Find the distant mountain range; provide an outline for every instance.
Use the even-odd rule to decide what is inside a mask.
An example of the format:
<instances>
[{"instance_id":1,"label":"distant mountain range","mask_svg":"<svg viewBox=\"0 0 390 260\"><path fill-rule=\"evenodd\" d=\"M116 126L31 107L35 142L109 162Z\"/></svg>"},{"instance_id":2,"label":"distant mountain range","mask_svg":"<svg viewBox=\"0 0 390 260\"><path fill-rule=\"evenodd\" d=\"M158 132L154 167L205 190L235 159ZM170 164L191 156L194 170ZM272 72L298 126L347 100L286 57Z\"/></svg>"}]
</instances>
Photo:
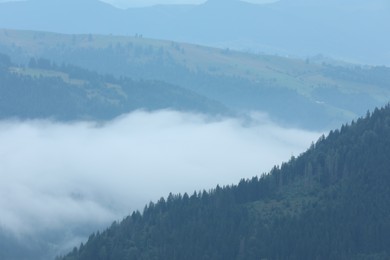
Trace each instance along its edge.
<instances>
[{"instance_id":1,"label":"distant mountain range","mask_svg":"<svg viewBox=\"0 0 390 260\"><path fill-rule=\"evenodd\" d=\"M379 65L390 65L390 4L387 0L360 1L343 0L339 1L319 1L283 0L270 4L256 5L236 0L226 1L210 0L200 5L169 5L140 8L119 9L97 0L31 0L18 2L0 3L0 27L6 28L36 30L69 33L115 34L122 35L143 35L144 37L162 39L258 52L305 57L319 54L355 62Z\"/></svg>"},{"instance_id":2,"label":"distant mountain range","mask_svg":"<svg viewBox=\"0 0 390 260\"><path fill-rule=\"evenodd\" d=\"M54 75L68 75L69 71L60 71L73 66L79 67L87 73L89 86L82 95L79 88L66 88L67 91L77 91L64 96L72 97L75 104L88 104L96 101L106 113L106 118L111 118L134 109L153 109L170 108L178 110L217 114L229 111L230 115L246 115L254 111L266 112L274 121L291 126L317 130L330 129L353 119L365 113L368 109L386 104L390 99L390 68L383 67L357 66L320 58L301 60L268 55L258 55L228 50L174 42L148 39L138 35L134 37L92 35L94 34L70 35L30 31L7 30L0 30L0 52L9 56L13 63L12 67L28 67L32 59L53 62L57 66L46 68L53 71ZM122 90L127 91L128 99L124 99L114 88L99 87L109 82L102 75L111 75L111 80L114 85L120 85ZM13 76L23 77L35 71L12 68ZM88 102L75 101L75 97L85 96L90 90L100 94L91 98L83 100ZM82 110L74 111L72 119L76 119L83 115L87 115L86 106ZM76 74L75 79L83 78L83 73ZM128 78L127 83L119 81L121 77ZM41 78L41 83L48 84L47 79ZM104 104L109 106L104 110L101 106ZM25 107L26 111L32 112L30 108ZM9 110L2 110L3 115ZM12 105L12 99L7 99Z\"/></svg>"}]
</instances>

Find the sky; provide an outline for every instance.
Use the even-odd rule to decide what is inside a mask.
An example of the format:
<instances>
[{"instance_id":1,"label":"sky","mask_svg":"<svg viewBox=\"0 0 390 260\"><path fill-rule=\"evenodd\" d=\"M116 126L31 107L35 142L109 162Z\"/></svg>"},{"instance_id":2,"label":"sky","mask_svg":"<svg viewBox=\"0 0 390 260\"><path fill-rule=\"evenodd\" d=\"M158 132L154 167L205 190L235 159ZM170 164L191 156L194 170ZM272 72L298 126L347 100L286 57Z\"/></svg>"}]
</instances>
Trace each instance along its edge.
<instances>
[{"instance_id":1,"label":"sky","mask_svg":"<svg viewBox=\"0 0 390 260\"><path fill-rule=\"evenodd\" d=\"M101 1L106 2L120 8L139 7L143 7L155 5L160 4L201 4L207 1L208 0L103 0ZM257 4L261 4L273 2L275 2L278 0L245 0L243 1Z\"/></svg>"},{"instance_id":2,"label":"sky","mask_svg":"<svg viewBox=\"0 0 390 260\"><path fill-rule=\"evenodd\" d=\"M0 226L20 236L33 235L44 230L61 230L65 229L69 232L87 224L94 228L85 231L86 235L94 231L96 227L104 227L136 210L142 210L145 204L167 196L170 192L191 194L196 190L208 190L218 185L227 185L238 183L241 178L248 178L268 172L273 166L301 153L314 141L318 139L320 133L279 127L262 114L254 115L251 123L244 123L236 119L213 119L202 115L181 113L172 111L160 111L151 113L139 111L121 117L104 125L82 122L68 124L45 121L0 121L0 206ZM70 237L71 242L76 238Z\"/></svg>"},{"instance_id":3,"label":"sky","mask_svg":"<svg viewBox=\"0 0 390 260\"><path fill-rule=\"evenodd\" d=\"M105 2L117 7L121 8L142 7L151 6L161 4L201 4L207 1L208 0L102 0L100 1ZM243 0L243 1L251 3L260 4L275 2L279 0ZM0 4L2 2L19 1L23 1L21 0L0 0Z\"/></svg>"}]
</instances>

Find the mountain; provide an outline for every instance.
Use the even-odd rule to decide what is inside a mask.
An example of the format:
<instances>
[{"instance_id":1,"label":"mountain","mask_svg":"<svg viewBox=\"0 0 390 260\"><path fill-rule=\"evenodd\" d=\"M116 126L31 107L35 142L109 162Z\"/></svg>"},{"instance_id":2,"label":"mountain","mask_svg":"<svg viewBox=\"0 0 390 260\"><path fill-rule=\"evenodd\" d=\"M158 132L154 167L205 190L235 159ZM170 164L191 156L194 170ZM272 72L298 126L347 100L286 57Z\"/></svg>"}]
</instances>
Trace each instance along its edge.
<instances>
[{"instance_id":1,"label":"mountain","mask_svg":"<svg viewBox=\"0 0 390 260\"><path fill-rule=\"evenodd\" d=\"M390 23L390 4L387 0L360 1L317 1L283 0L270 4L258 5L240 1L226 1L210 0L200 5L163 5L141 8L118 9L97 0L80 1L56 0L32 0L28 1L0 3L0 27L7 28L58 32L65 33L87 33L133 35L138 34L153 38L163 39L258 52L305 57L320 54L346 60L377 65L390 65L390 29L386 25Z\"/></svg>"},{"instance_id":2,"label":"mountain","mask_svg":"<svg viewBox=\"0 0 390 260\"><path fill-rule=\"evenodd\" d=\"M118 223L114 222L106 231L91 235L86 243L81 245L66 256L57 258L62 260L137 259L315 259L390 259L390 246L388 236L390 229L390 221L388 217L390 213L390 104L348 125L343 125L340 130L331 131L327 137L322 137L304 153L279 167L275 167L267 174L242 181L237 185L216 188L210 191L196 192L191 195L171 195L145 207L143 213L135 212Z\"/></svg>"},{"instance_id":3,"label":"mountain","mask_svg":"<svg viewBox=\"0 0 390 260\"><path fill-rule=\"evenodd\" d=\"M137 81L126 78L115 79L111 76L102 76L96 73L81 69L74 66L58 66L45 59L31 60L28 67L22 67L12 64L9 57L5 55L0 55L0 119L18 118L23 119L45 119L49 118L63 121L86 120L109 120L126 113L139 109L150 110L172 109L182 111L212 114L227 114L229 110L219 103L186 89L162 82L156 81Z\"/></svg>"},{"instance_id":4,"label":"mountain","mask_svg":"<svg viewBox=\"0 0 390 260\"><path fill-rule=\"evenodd\" d=\"M68 32L72 32L76 30L79 32L103 32L107 33L113 25L121 20L116 19L119 10L109 5L99 1L93 0L85 0L81 1L71 0L30 0L28 1L21 1L1 3L0 6L1 20L0 25L13 28L35 28L39 30L47 29L51 31ZM113 23L107 23L104 18L108 19ZM27 20L16 18L18 17L23 17ZM91 29L95 26L95 30Z\"/></svg>"},{"instance_id":5,"label":"mountain","mask_svg":"<svg viewBox=\"0 0 390 260\"><path fill-rule=\"evenodd\" d=\"M221 104L238 115L259 111L267 113L272 119L282 124L316 130L330 129L349 121L364 113L371 108L385 105L390 99L390 69L382 66L373 67L342 63L320 57L304 60L268 55L261 55L175 42L149 39L141 36L109 36L89 34L71 35L31 31L18 31L5 29L0 31L0 51L10 56L14 63L27 66L31 58L37 59L42 58L50 60L57 64L69 64L105 75L111 75L116 78L125 77L137 81L141 80L166 82L170 84L215 101ZM208 112L204 108L201 112Z\"/></svg>"}]
</instances>

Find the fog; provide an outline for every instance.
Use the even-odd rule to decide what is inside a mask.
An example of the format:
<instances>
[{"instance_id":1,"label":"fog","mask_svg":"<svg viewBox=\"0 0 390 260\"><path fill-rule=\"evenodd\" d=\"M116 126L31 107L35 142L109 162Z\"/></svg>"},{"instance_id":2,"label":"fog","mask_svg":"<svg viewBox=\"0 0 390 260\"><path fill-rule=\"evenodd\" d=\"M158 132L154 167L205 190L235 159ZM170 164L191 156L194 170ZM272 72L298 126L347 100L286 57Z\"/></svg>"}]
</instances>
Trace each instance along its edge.
<instances>
[{"instance_id":1,"label":"fog","mask_svg":"<svg viewBox=\"0 0 390 260\"><path fill-rule=\"evenodd\" d=\"M85 122L77 122L68 124L45 121L4 121L0 123L0 225L16 234L23 235L33 235L44 230L71 230L88 224L87 233L121 218L135 210L142 210L145 204L162 196L168 196L169 192L180 193L213 188L217 185L226 185L236 183L242 178L247 178L267 172L275 165L287 160L293 155L297 155L306 149L321 134L294 129L284 129L271 122L265 115L256 114L249 123L227 118L217 119L201 115L181 113L172 111L146 112L138 111L104 124Z\"/></svg>"}]
</instances>

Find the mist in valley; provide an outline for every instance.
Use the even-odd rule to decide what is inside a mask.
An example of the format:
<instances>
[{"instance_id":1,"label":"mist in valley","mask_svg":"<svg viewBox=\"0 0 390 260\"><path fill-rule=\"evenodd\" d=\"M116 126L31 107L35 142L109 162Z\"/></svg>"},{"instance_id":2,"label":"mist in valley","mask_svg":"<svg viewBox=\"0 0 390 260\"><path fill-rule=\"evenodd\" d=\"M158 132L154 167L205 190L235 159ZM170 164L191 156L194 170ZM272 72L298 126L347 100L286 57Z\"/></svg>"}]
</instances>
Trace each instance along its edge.
<instances>
[{"instance_id":1,"label":"mist in valley","mask_svg":"<svg viewBox=\"0 0 390 260\"><path fill-rule=\"evenodd\" d=\"M0 126L0 219L1 227L20 239L34 238L44 244L51 244L52 256L69 250L74 246L87 239L90 233L107 226L115 220L120 220L135 210L142 210L146 204L170 193L188 193L236 183L242 178L248 178L268 172L273 166L287 160L293 155L298 155L321 135L317 132L309 132L304 130L283 128L275 124L264 114L253 114L250 121L228 118L218 118L202 115L163 110L155 112L138 111L105 123L85 122L62 123L45 120L19 121L1 121Z\"/></svg>"},{"instance_id":2,"label":"mist in valley","mask_svg":"<svg viewBox=\"0 0 390 260\"><path fill-rule=\"evenodd\" d=\"M0 107L6 119L0 120L0 260L51 259L69 252L95 232L104 230L114 221L120 221L134 211L142 211L146 205L170 194L188 194L221 186L237 184L241 179L266 174L274 167L303 152L324 133L320 130L359 116L361 112L386 103L390 94L388 86L390 58L389 4L386 0L364 1L313 1L309 4L300 0L234 0L112 0L68 1L34 0L26 1L0 0L0 51L8 55L15 64L4 66L4 79L15 77L14 83L31 81L42 87L23 102L25 87L15 92L15 83L3 88L3 93L13 93L14 100L0 98ZM54 66L46 68L28 68L28 60L41 57L58 63L57 74ZM82 75L72 79L70 72L58 70L61 64L75 65L100 75L69 67ZM55 112L51 106L71 114L66 121L57 121ZM95 114L108 111L107 107L112 108L114 118L94 119ZM52 78L65 83L48 91ZM83 108L72 114L67 100L73 101L73 107ZM34 107L46 109L47 114L34 111ZM104 78L118 79L115 85ZM67 90L66 94L59 95L58 89ZM14 105L27 115L23 118ZM79 118L93 118L83 122ZM33 117L45 119L19 119ZM44 32L64 33L56 35ZM201 49L201 45L213 47ZM124 77L138 81L126 81Z\"/></svg>"}]
</instances>

